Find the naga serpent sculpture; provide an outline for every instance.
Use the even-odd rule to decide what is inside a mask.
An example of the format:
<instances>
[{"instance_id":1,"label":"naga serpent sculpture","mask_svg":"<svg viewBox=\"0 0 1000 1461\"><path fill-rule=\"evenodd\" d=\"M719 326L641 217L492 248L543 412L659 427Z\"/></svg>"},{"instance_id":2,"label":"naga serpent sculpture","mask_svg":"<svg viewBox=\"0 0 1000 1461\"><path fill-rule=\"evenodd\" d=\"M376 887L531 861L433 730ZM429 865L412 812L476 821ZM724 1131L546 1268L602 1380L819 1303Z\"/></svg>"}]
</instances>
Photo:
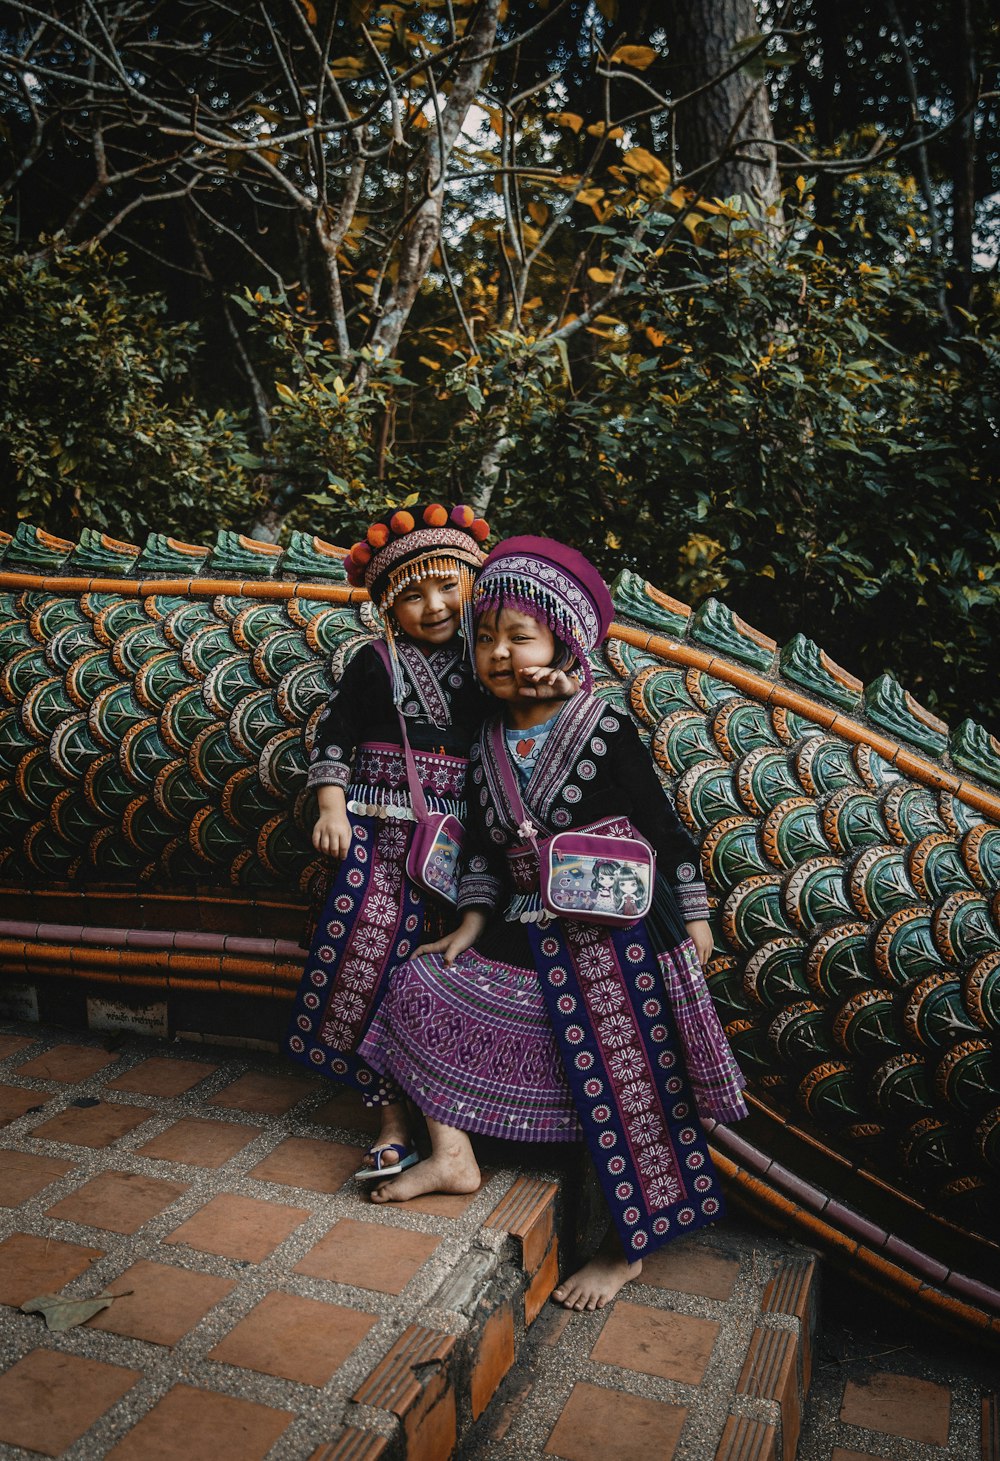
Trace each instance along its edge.
<instances>
[{"instance_id":1,"label":"naga serpent sculpture","mask_svg":"<svg viewBox=\"0 0 1000 1461\"><path fill-rule=\"evenodd\" d=\"M710 1140L731 1192L770 1222L803 1238L883 1292L987 1339L1000 1334L1000 743L971 720L951 732L887 675L864 686L800 634L782 649L711 599L693 612L627 571L613 585L618 621L593 661L597 692L632 713L700 851L712 900L716 948L708 985L750 1084L751 1118L732 1131L715 1127ZM284 550L223 531L211 550L153 534L142 549L87 529L75 545L23 524L0 544L0 1007L60 1021L85 1018L86 996L164 1000L171 1029L270 1033L280 1030L303 964L296 937L321 867L308 841L307 747L335 675L377 624L364 592L347 587L340 549L298 532Z\"/></svg>"}]
</instances>

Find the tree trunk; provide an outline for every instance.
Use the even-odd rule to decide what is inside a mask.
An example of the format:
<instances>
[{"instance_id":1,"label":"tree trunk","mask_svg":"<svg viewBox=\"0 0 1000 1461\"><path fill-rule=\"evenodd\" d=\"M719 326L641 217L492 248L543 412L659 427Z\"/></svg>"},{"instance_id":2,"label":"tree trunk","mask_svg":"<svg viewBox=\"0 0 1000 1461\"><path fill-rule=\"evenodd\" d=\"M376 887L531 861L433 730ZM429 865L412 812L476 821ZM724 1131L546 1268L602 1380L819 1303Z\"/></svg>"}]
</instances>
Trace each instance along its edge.
<instances>
[{"instance_id":1,"label":"tree trunk","mask_svg":"<svg viewBox=\"0 0 1000 1461\"><path fill-rule=\"evenodd\" d=\"M735 48L759 34L754 0L675 0L663 8L674 97L679 99L697 91L676 108L676 143L681 182L686 178L710 196L758 196L768 205L777 202L780 190L775 154L768 90L758 51L742 68L731 70L746 52Z\"/></svg>"}]
</instances>

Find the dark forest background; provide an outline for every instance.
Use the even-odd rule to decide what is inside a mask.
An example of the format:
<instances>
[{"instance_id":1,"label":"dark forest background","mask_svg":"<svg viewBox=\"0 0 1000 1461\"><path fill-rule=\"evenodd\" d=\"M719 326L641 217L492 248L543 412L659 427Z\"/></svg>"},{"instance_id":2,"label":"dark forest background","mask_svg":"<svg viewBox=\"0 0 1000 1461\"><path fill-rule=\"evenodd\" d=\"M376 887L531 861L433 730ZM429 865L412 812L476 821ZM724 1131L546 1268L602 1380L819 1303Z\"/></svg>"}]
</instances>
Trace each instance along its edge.
<instances>
[{"instance_id":1,"label":"dark forest background","mask_svg":"<svg viewBox=\"0 0 1000 1461\"><path fill-rule=\"evenodd\" d=\"M629 566L688 603L713 595L781 642L800 630L866 680L888 669L928 708L1000 724L996 645L1000 602L1000 417L998 18L987 1L673 0L434 0L426 2L114 3L0 4L2 199L0 222L0 466L12 524L22 518L72 539L85 525L140 542L150 529L205 542L222 526L274 540L296 527L348 545L371 513L414 492L473 502L499 532L551 531L590 552L610 576Z\"/></svg>"}]
</instances>

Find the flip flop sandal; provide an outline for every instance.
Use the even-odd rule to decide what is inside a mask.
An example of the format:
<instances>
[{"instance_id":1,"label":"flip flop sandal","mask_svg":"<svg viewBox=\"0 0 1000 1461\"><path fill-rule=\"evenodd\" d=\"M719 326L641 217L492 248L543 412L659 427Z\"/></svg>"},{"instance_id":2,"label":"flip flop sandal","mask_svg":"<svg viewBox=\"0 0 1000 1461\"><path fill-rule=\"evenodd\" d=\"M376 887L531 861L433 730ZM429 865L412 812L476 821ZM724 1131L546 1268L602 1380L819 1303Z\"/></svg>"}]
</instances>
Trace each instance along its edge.
<instances>
[{"instance_id":1,"label":"flip flop sandal","mask_svg":"<svg viewBox=\"0 0 1000 1461\"><path fill-rule=\"evenodd\" d=\"M394 1176L414 1165L420 1160L419 1155L413 1148L399 1143L388 1143L383 1146L370 1148L367 1155L374 1159L374 1165L370 1167L363 1167L354 1173L356 1180L365 1181ZM389 1156L389 1164L384 1160Z\"/></svg>"}]
</instances>

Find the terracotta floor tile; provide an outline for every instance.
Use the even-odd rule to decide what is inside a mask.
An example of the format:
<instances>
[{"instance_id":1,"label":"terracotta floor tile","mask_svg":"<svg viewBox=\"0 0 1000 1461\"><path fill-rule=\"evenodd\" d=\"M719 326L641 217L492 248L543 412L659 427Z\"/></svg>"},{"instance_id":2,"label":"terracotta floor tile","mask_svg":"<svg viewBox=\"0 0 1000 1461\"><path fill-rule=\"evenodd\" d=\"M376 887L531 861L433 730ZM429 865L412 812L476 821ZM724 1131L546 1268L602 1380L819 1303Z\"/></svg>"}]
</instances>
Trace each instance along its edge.
<instances>
[{"instance_id":1,"label":"terracotta floor tile","mask_svg":"<svg viewBox=\"0 0 1000 1461\"><path fill-rule=\"evenodd\" d=\"M47 1216L125 1234L135 1233L146 1222L188 1190L188 1184L166 1181L141 1175L119 1172L101 1173L47 1210Z\"/></svg>"},{"instance_id":2,"label":"terracotta floor tile","mask_svg":"<svg viewBox=\"0 0 1000 1461\"><path fill-rule=\"evenodd\" d=\"M183 1094L217 1069L218 1065L197 1061L151 1057L108 1083L107 1089L165 1097L173 1097Z\"/></svg>"},{"instance_id":3,"label":"terracotta floor tile","mask_svg":"<svg viewBox=\"0 0 1000 1461\"><path fill-rule=\"evenodd\" d=\"M15 1207L40 1191L70 1170L73 1165L71 1161L8 1150L0 1150L0 1207Z\"/></svg>"},{"instance_id":4,"label":"terracotta floor tile","mask_svg":"<svg viewBox=\"0 0 1000 1461\"><path fill-rule=\"evenodd\" d=\"M32 1130L32 1136L42 1139L93 1148L103 1148L111 1145L122 1136L148 1120L154 1113L145 1107L101 1103L97 1106L84 1108L70 1107Z\"/></svg>"},{"instance_id":5,"label":"terracotta floor tile","mask_svg":"<svg viewBox=\"0 0 1000 1461\"><path fill-rule=\"evenodd\" d=\"M364 1106L359 1093L352 1089L343 1089L312 1112L309 1119L315 1123L364 1132L376 1136L380 1125L380 1116L377 1109Z\"/></svg>"},{"instance_id":6,"label":"terracotta floor tile","mask_svg":"<svg viewBox=\"0 0 1000 1461\"><path fill-rule=\"evenodd\" d=\"M146 1260L140 1260L107 1285L108 1292L121 1294L114 1304L88 1321L88 1326L124 1336L167 1346L173 1345L200 1322L207 1312L230 1293L236 1285L232 1280L189 1271Z\"/></svg>"},{"instance_id":7,"label":"terracotta floor tile","mask_svg":"<svg viewBox=\"0 0 1000 1461\"><path fill-rule=\"evenodd\" d=\"M13 1054L23 1049L34 1042L32 1037L0 1034L0 1060L4 1059Z\"/></svg>"},{"instance_id":8,"label":"terracotta floor tile","mask_svg":"<svg viewBox=\"0 0 1000 1461\"><path fill-rule=\"evenodd\" d=\"M359 1148L336 1142L305 1138L288 1137L248 1174L258 1179L324 1193L335 1193L359 1167L362 1153Z\"/></svg>"},{"instance_id":9,"label":"terracotta floor tile","mask_svg":"<svg viewBox=\"0 0 1000 1461\"><path fill-rule=\"evenodd\" d=\"M344 1219L335 1224L328 1234L314 1246L296 1266L294 1271L309 1276L389 1294L399 1294L414 1275L440 1244L440 1238L403 1229L388 1229L383 1225Z\"/></svg>"},{"instance_id":10,"label":"terracotta floor tile","mask_svg":"<svg viewBox=\"0 0 1000 1461\"><path fill-rule=\"evenodd\" d=\"M91 1262L105 1255L98 1249L52 1239L45 1239L22 1233L14 1233L0 1243L0 1304L17 1307L27 1300L45 1294L57 1292L86 1269Z\"/></svg>"},{"instance_id":11,"label":"terracotta floor tile","mask_svg":"<svg viewBox=\"0 0 1000 1461\"><path fill-rule=\"evenodd\" d=\"M378 1320L376 1316L364 1314L340 1306L282 1293L270 1293L208 1354L210 1359L302 1383L320 1386L325 1384Z\"/></svg>"},{"instance_id":12,"label":"terracotta floor tile","mask_svg":"<svg viewBox=\"0 0 1000 1461\"><path fill-rule=\"evenodd\" d=\"M163 1240L171 1244L185 1244L200 1251L259 1263L312 1214L305 1209L225 1193L212 1199L204 1207Z\"/></svg>"},{"instance_id":13,"label":"terracotta floor tile","mask_svg":"<svg viewBox=\"0 0 1000 1461\"><path fill-rule=\"evenodd\" d=\"M0 1083L0 1127L5 1125L25 1114L31 1108L44 1105L51 1097L51 1093L32 1090Z\"/></svg>"},{"instance_id":14,"label":"terracotta floor tile","mask_svg":"<svg viewBox=\"0 0 1000 1461\"><path fill-rule=\"evenodd\" d=\"M207 1102L208 1106L241 1110L251 1113L278 1116L283 1115L316 1090L315 1082L297 1075L275 1076L253 1072L237 1079Z\"/></svg>"},{"instance_id":15,"label":"terracotta floor tile","mask_svg":"<svg viewBox=\"0 0 1000 1461\"><path fill-rule=\"evenodd\" d=\"M140 1154L149 1157L206 1168L220 1168L260 1134L261 1128L221 1121L204 1120L184 1117L139 1149Z\"/></svg>"},{"instance_id":16,"label":"terracotta floor tile","mask_svg":"<svg viewBox=\"0 0 1000 1461\"><path fill-rule=\"evenodd\" d=\"M644 1257L640 1282L664 1289L721 1300L729 1299L741 1266L738 1259L727 1257L709 1248L682 1240L659 1249L648 1257Z\"/></svg>"},{"instance_id":17,"label":"terracotta floor tile","mask_svg":"<svg viewBox=\"0 0 1000 1461\"><path fill-rule=\"evenodd\" d=\"M704 1375L719 1328L718 1323L619 1300L591 1352L591 1358L597 1361L689 1384L698 1384Z\"/></svg>"},{"instance_id":18,"label":"terracotta floor tile","mask_svg":"<svg viewBox=\"0 0 1000 1461\"><path fill-rule=\"evenodd\" d=\"M584 1383L576 1383L543 1451L569 1461L635 1461L639 1457L668 1461L672 1458L687 1414L686 1409Z\"/></svg>"},{"instance_id":19,"label":"terracotta floor tile","mask_svg":"<svg viewBox=\"0 0 1000 1461\"><path fill-rule=\"evenodd\" d=\"M17 1362L0 1378L0 1441L56 1458L81 1437L107 1409L118 1401L141 1376L140 1372L65 1353L36 1349Z\"/></svg>"},{"instance_id":20,"label":"terracotta floor tile","mask_svg":"<svg viewBox=\"0 0 1000 1461\"><path fill-rule=\"evenodd\" d=\"M115 1461L261 1461L294 1417L291 1412L179 1384L173 1387L107 1456Z\"/></svg>"},{"instance_id":21,"label":"terracotta floor tile","mask_svg":"<svg viewBox=\"0 0 1000 1461\"><path fill-rule=\"evenodd\" d=\"M119 1057L113 1053L89 1046L66 1044L53 1047L18 1067L17 1075L70 1083L83 1081L105 1067L116 1062Z\"/></svg>"},{"instance_id":22,"label":"terracotta floor tile","mask_svg":"<svg viewBox=\"0 0 1000 1461\"><path fill-rule=\"evenodd\" d=\"M848 1424L932 1445L945 1445L948 1439L951 1399L950 1388L926 1380L893 1374L874 1374L865 1384L848 1380L840 1413L841 1421Z\"/></svg>"}]
</instances>

